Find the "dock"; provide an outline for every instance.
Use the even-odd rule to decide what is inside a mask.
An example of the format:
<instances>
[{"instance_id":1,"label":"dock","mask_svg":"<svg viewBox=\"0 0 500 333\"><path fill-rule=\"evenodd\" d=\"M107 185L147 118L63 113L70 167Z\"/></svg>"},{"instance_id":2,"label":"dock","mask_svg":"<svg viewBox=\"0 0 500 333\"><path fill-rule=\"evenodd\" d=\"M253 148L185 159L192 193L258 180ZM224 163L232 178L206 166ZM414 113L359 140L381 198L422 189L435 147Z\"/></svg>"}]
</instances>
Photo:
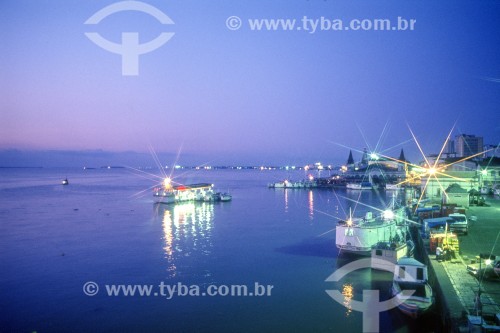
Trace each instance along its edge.
<instances>
[{"instance_id":1,"label":"dock","mask_svg":"<svg viewBox=\"0 0 500 333\"><path fill-rule=\"evenodd\" d=\"M487 206L470 206L466 212L469 219L469 231L468 235L459 236L460 248L460 254L448 261L437 261L435 253L429 252L429 241L417 235L420 258L429 266L429 281L434 289L436 296L436 309L439 313L442 321L441 325L444 332L469 332L468 325L468 316L475 316L482 313L484 315L488 314L493 315L500 313L500 280L485 281L480 285L478 279L468 272L466 266L476 260L480 253L488 253L500 255L500 199L491 197L486 200ZM480 291L480 308L476 304L479 289ZM470 216L476 217L471 221Z\"/></svg>"}]
</instances>

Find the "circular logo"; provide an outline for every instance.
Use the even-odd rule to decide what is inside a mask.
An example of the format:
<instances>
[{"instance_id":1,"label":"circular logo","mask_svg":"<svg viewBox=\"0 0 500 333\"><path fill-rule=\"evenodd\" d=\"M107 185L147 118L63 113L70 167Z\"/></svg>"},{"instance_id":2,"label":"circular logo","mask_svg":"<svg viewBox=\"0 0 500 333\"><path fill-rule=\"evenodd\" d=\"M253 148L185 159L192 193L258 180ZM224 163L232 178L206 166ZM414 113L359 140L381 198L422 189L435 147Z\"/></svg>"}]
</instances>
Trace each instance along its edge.
<instances>
[{"instance_id":1,"label":"circular logo","mask_svg":"<svg viewBox=\"0 0 500 333\"><path fill-rule=\"evenodd\" d=\"M94 296L98 293L99 289L99 287L97 283L90 281L88 282L86 282L83 286L83 291L85 295L90 296Z\"/></svg>"},{"instance_id":2,"label":"circular logo","mask_svg":"<svg viewBox=\"0 0 500 333\"><path fill-rule=\"evenodd\" d=\"M242 23L241 19L237 16L229 16L226 21L226 25L229 30L237 30L241 28L242 24Z\"/></svg>"}]
</instances>

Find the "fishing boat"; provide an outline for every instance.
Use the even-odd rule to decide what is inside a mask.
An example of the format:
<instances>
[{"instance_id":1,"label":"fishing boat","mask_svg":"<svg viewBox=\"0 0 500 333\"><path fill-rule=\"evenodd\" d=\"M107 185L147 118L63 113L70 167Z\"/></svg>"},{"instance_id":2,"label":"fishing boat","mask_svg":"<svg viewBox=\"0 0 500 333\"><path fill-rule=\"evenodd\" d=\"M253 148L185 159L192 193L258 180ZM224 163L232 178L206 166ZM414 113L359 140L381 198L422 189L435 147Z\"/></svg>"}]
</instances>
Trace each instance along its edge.
<instances>
[{"instance_id":1,"label":"fishing boat","mask_svg":"<svg viewBox=\"0 0 500 333\"><path fill-rule=\"evenodd\" d=\"M336 247L342 251L363 255L370 255L373 247L380 242L392 242L396 239L405 240L404 227L401 225L405 219L405 212L403 207L395 210L391 209L381 212L378 216L374 216L372 212L367 212L363 218L354 218L351 216L345 221L338 221L336 228Z\"/></svg>"},{"instance_id":2,"label":"fishing boat","mask_svg":"<svg viewBox=\"0 0 500 333\"><path fill-rule=\"evenodd\" d=\"M373 246L371 252L371 268L386 271L393 271L394 264L397 264L398 260L404 257L413 255L414 249L414 243L410 240L394 240L390 242L380 242Z\"/></svg>"},{"instance_id":3,"label":"fishing boat","mask_svg":"<svg viewBox=\"0 0 500 333\"><path fill-rule=\"evenodd\" d=\"M69 185L69 182L67 178L66 178L62 181L62 185Z\"/></svg>"},{"instance_id":4,"label":"fishing boat","mask_svg":"<svg viewBox=\"0 0 500 333\"><path fill-rule=\"evenodd\" d=\"M292 188L294 187L294 183L287 179L284 180L279 182L271 183L269 183L268 186L270 188Z\"/></svg>"},{"instance_id":5,"label":"fishing boat","mask_svg":"<svg viewBox=\"0 0 500 333\"><path fill-rule=\"evenodd\" d=\"M188 185L172 185L171 179L167 177L161 186L154 189L153 196L156 203L167 203L165 204L173 203L191 201L211 201L214 195L213 184L205 183L200 183Z\"/></svg>"},{"instance_id":6,"label":"fishing boat","mask_svg":"<svg viewBox=\"0 0 500 333\"><path fill-rule=\"evenodd\" d=\"M213 195L213 201L216 201L227 202L232 200L232 196L228 193L226 192L218 192Z\"/></svg>"},{"instance_id":7,"label":"fishing boat","mask_svg":"<svg viewBox=\"0 0 500 333\"><path fill-rule=\"evenodd\" d=\"M417 318L427 311L432 305L434 301L433 292L431 287L428 282L428 275L427 266L413 258L407 257L400 258L395 267L392 288L392 295L396 300L399 310L412 318Z\"/></svg>"},{"instance_id":8,"label":"fishing boat","mask_svg":"<svg viewBox=\"0 0 500 333\"><path fill-rule=\"evenodd\" d=\"M232 200L232 196L228 193L225 192L220 194L220 201L221 201L225 202L230 201Z\"/></svg>"},{"instance_id":9,"label":"fishing boat","mask_svg":"<svg viewBox=\"0 0 500 333\"><path fill-rule=\"evenodd\" d=\"M308 188L317 187L317 183L313 180L305 180L294 182L290 180L286 179L286 180L280 182L270 183L268 185L269 188Z\"/></svg>"},{"instance_id":10,"label":"fishing boat","mask_svg":"<svg viewBox=\"0 0 500 333\"><path fill-rule=\"evenodd\" d=\"M373 188L373 186L371 182L362 182L360 183L348 183L346 186L347 189L356 190L372 190Z\"/></svg>"}]
</instances>

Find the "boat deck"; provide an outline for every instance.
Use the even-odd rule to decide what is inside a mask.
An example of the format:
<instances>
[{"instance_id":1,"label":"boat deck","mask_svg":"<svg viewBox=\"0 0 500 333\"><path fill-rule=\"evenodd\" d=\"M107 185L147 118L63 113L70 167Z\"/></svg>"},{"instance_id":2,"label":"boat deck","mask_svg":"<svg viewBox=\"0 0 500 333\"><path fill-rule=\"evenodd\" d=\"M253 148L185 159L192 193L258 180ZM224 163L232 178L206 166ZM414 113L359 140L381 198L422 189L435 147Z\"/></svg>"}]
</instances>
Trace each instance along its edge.
<instances>
[{"instance_id":1,"label":"boat deck","mask_svg":"<svg viewBox=\"0 0 500 333\"><path fill-rule=\"evenodd\" d=\"M414 292L411 296L423 297L427 297L426 295L426 291L425 284L418 283L404 282L400 282L398 283L399 285L401 290L414 290Z\"/></svg>"}]
</instances>

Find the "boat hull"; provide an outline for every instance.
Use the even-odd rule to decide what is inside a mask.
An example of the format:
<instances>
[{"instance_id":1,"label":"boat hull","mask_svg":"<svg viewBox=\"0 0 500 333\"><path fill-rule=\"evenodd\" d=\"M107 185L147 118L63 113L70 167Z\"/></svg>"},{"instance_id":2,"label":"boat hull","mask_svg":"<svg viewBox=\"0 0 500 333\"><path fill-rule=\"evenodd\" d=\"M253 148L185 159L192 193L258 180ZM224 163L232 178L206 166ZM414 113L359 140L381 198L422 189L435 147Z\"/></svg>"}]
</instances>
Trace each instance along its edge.
<instances>
[{"instance_id":1,"label":"boat hull","mask_svg":"<svg viewBox=\"0 0 500 333\"><path fill-rule=\"evenodd\" d=\"M370 184L354 184L350 183L346 185L346 188L352 190L372 190L373 188L374 187Z\"/></svg>"},{"instance_id":2,"label":"boat hull","mask_svg":"<svg viewBox=\"0 0 500 333\"><path fill-rule=\"evenodd\" d=\"M401 302L398 306L399 310L406 315L414 319L416 319L420 317L430 309L433 304L432 289L427 283L425 286L428 296L424 298L411 296L407 298L403 299L403 296L401 296L401 289L397 285L397 283L393 283L392 292L393 297L397 298Z\"/></svg>"},{"instance_id":3,"label":"boat hull","mask_svg":"<svg viewBox=\"0 0 500 333\"><path fill-rule=\"evenodd\" d=\"M366 248L358 247L347 245L341 245L337 244L336 246L341 252L345 252L351 254L362 256L370 256L371 250L370 248Z\"/></svg>"},{"instance_id":4,"label":"boat hull","mask_svg":"<svg viewBox=\"0 0 500 333\"><path fill-rule=\"evenodd\" d=\"M175 195L171 194L164 195L155 193L153 196L155 204L156 203L167 204L174 203L176 202Z\"/></svg>"},{"instance_id":5,"label":"boat hull","mask_svg":"<svg viewBox=\"0 0 500 333\"><path fill-rule=\"evenodd\" d=\"M336 246L339 250L366 256L370 256L371 252L373 246L382 241L386 241L391 237L395 235L397 227L396 222L392 221L393 222L386 222L378 224L373 224L367 223L360 226L337 225L336 230Z\"/></svg>"},{"instance_id":6,"label":"boat hull","mask_svg":"<svg viewBox=\"0 0 500 333\"><path fill-rule=\"evenodd\" d=\"M432 289L428 282L428 273L427 266L411 257L402 257L394 267L394 274L391 293L396 302L398 309L406 315L412 318L417 318L430 309L434 302L434 298Z\"/></svg>"}]
</instances>

